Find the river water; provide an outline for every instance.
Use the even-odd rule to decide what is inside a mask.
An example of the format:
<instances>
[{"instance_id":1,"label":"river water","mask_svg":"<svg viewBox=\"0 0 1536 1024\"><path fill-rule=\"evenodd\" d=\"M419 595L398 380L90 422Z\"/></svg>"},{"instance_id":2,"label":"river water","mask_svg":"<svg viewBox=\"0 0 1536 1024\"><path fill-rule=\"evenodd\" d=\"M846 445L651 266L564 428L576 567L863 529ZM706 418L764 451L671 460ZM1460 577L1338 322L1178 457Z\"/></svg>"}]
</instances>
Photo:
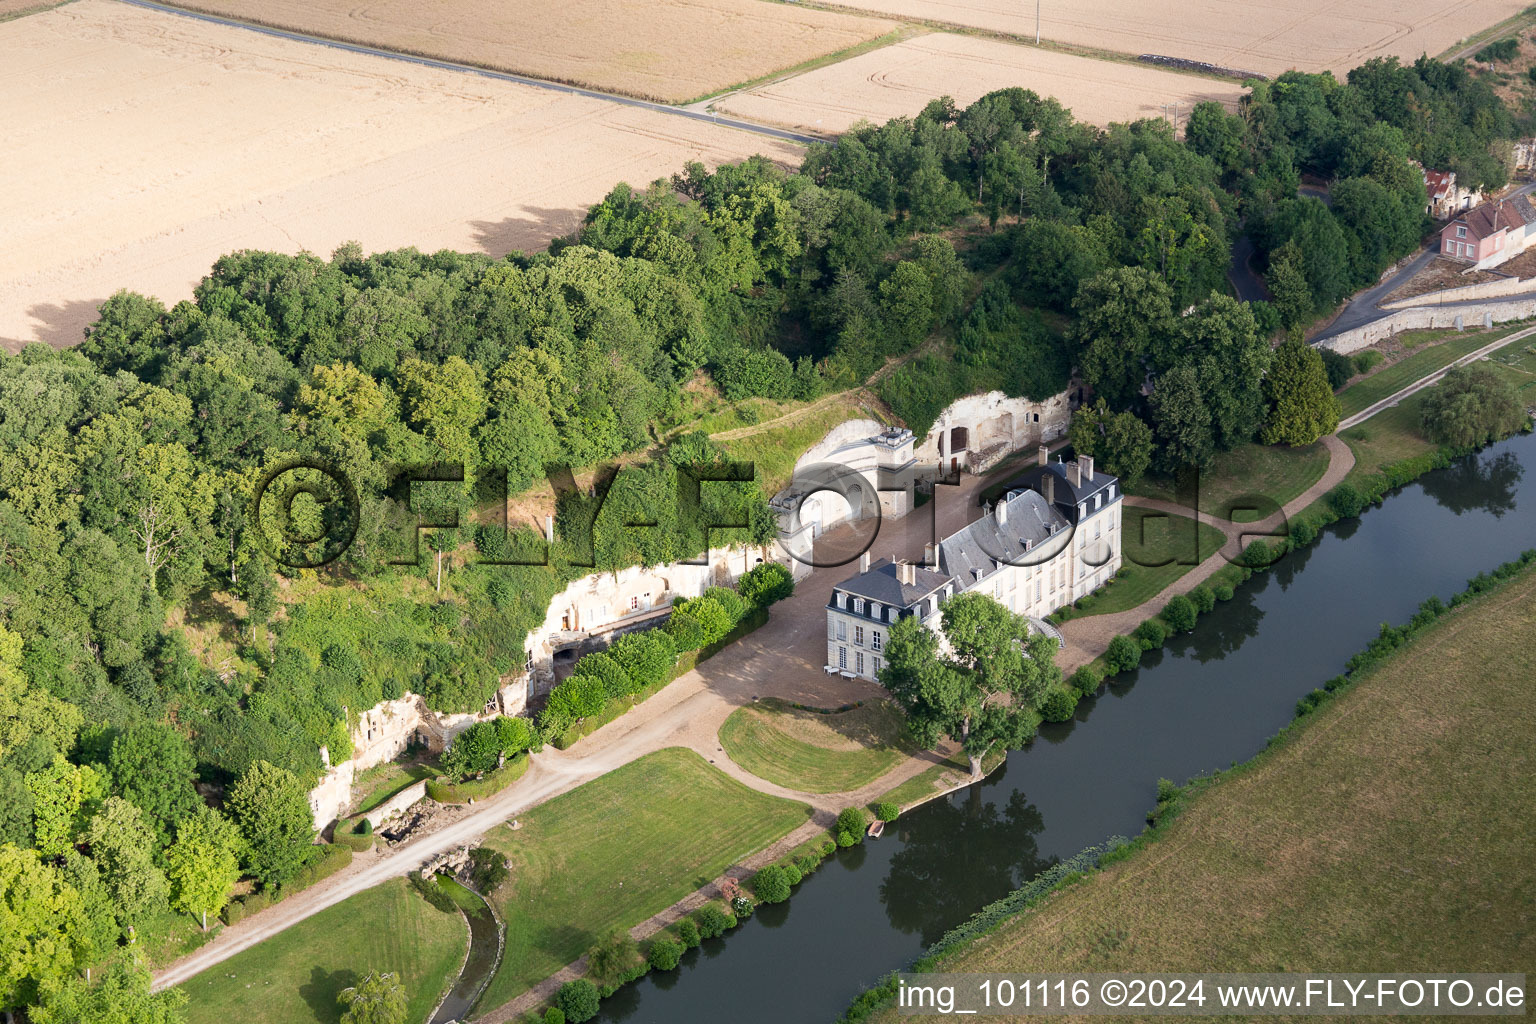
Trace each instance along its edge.
<instances>
[{"instance_id":1,"label":"river water","mask_svg":"<svg viewBox=\"0 0 1536 1024\"><path fill-rule=\"evenodd\" d=\"M1110 837L1140 832L1161 776L1177 782L1248 758L1291 719L1298 698L1343 670L1344 662L1373 638L1382 622L1402 623L1432 593L1447 599L1471 578L1536 545L1536 474L1523 471L1536 460L1536 435L1519 435L1411 484L1362 517L1329 527L1315 543L1254 578L1188 633L1079 705L1074 721L1044 726L1030 748L1014 753L993 777L912 811L882 838L838 853L798 887L788 903L763 907L744 926L687 954L679 971L654 972L605 1001L599 1021L638 1024L791 1024L832 1021L867 986L909 961L948 930L1063 857Z\"/></svg>"}]
</instances>

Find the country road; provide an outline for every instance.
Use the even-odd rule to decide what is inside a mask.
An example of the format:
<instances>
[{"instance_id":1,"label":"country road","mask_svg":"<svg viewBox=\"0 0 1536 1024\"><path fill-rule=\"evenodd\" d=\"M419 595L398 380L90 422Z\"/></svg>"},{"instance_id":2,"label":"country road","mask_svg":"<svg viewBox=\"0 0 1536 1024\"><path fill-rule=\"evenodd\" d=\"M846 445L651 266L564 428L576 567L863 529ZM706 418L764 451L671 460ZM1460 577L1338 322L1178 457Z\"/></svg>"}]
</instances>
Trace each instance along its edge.
<instances>
[{"instance_id":1,"label":"country road","mask_svg":"<svg viewBox=\"0 0 1536 1024\"><path fill-rule=\"evenodd\" d=\"M349 42L317 35L263 25L228 17L205 13L149 0L120 0L124 3L164 13L251 31L278 38L437 69L515 83L545 90L639 108L732 128L764 136L805 144L820 143L829 140L737 118L723 117L693 105L685 107L650 101L594 89L563 84L533 77L439 59L412 55L384 48Z\"/></svg>"}]
</instances>

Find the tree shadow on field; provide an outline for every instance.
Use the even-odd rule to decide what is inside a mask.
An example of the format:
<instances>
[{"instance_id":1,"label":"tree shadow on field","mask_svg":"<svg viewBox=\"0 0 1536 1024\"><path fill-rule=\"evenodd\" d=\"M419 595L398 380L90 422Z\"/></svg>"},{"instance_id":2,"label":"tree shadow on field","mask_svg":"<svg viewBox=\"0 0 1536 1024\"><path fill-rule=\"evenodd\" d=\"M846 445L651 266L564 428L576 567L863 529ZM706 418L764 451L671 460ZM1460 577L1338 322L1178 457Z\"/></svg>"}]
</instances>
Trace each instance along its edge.
<instances>
[{"instance_id":1,"label":"tree shadow on field","mask_svg":"<svg viewBox=\"0 0 1536 1024\"><path fill-rule=\"evenodd\" d=\"M311 1008L317 1021L339 1021L341 1010L338 997L341 991L356 984L361 978L355 970L345 969L328 972L320 966L312 968L309 981L298 989L299 994Z\"/></svg>"},{"instance_id":2,"label":"tree shadow on field","mask_svg":"<svg viewBox=\"0 0 1536 1024\"><path fill-rule=\"evenodd\" d=\"M514 251L533 252L543 251L552 239L571 234L581 227L585 212L584 208L547 208L525 207L525 216L507 218L500 221L470 221L476 246L484 253L499 259Z\"/></svg>"},{"instance_id":3,"label":"tree shadow on field","mask_svg":"<svg viewBox=\"0 0 1536 1024\"><path fill-rule=\"evenodd\" d=\"M84 337L84 328L97 320L99 306L106 301L105 297L91 300L72 300L59 304L40 303L27 308L27 315L40 322L36 330L37 339L55 348L67 348L80 344Z\"/></svg>"}]
</instances>

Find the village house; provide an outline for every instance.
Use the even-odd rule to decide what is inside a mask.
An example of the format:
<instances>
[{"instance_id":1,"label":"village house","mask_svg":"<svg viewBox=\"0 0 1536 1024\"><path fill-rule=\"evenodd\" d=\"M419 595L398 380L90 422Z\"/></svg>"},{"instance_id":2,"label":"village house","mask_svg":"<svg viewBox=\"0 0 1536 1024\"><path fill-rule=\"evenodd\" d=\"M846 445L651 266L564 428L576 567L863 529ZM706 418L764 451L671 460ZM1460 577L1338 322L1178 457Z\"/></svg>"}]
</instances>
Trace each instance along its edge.
<instances>
[{"instance_id":1,"label":"village house","mask_svg":"<svg viewBox=\"0 0 1536 1024\"><path fill-rule=\"evenodd\" d=\"M1482 199L1482 193L1457 185L1455 172L1422 169L1428 200L1426 213L1434 219L1444 220L1475 207Z\"/></svg>"},{"instance_id":2,"label":"village house","mask_svg":"<svg viewBox=\"0 0 1536 1024\"><path fill-rule=\"evenodd\" d=\"M1440 252L1451 259L1470 264L1475 269L1485 269L1499 265L1525 249L1536 236L1536 208L1527 196L1522 196L1485 203L1455 217L1440 230Z\"/></svg>"},{"instance_id":3,"label":"village house","mask_svg":"<svg viewBox=\"0 0 1536 1024\"><path fill-rule=\"evenodd\" d=\"M884 666L883 655L892 625L911 614L936 630L944 602L969 591L987 594L1015 613L1028 616L1038 630L1053 632L1043 621L1044 616L1096 590L1113 576L1121 564L1121 495L1116 476L1096 471L1091 457L1083 456L1073 463L1049 462L1047 449L1041 445L1039 460L983 517L930 547L923 566L886 559L872 565L867 551L861 558L860 572L834 587L827 609L827 671L874 680Z\"/></svg>"}]
</instances>

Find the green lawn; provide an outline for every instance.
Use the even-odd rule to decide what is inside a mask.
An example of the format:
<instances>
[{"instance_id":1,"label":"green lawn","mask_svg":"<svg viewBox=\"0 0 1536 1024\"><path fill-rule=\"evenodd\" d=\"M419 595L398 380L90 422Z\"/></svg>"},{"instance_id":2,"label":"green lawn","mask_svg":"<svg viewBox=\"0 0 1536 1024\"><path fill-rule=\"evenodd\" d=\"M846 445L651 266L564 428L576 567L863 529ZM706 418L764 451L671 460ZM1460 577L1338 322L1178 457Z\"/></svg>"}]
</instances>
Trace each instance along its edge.
<instances>
[{"instance_id":1,"label":"green lawn","mask_svg":"<svg viewBox=\"0 0 1536 1024\"><path fill-rule=\"evenodd\" d=\"M399 972L409 997L408 1024L422 1024L455 979L468 945L468 931L461 915L439 912L409 888L402 878L366 891L289 928L191 979L183 987L188 995L187 1024L338 1024L341 1012L336 995L371 970Z\"/></svg>"},{"instance_id":2,"label":"green lawn","mask_svg":"<svg viewBox=\"0 0 1536 1024\"><path fill-rule=\"evenodd\" d=\"M815 793L843 792L864 786L894 768L909 747L902 741L906 726L899 710L887 702L873 703L833 715L798 710L771 700L735 710L719 730L719 740L730 759L756 776L797 791Z\"/></svg>"},{"instance_id":3,"label":"green lawn","mask_svg":"<svg viewBox=\"0 0 1536 1024\"><path fill-rule=\"evenodd\" d=\"M1081 600L1079 609L1063 609L1054 616L1059 622L1085 616L1120 612L1136 607L1160 593L1205 559L1219 550L1224 538L1222 531L1206 522L1198 523L1198 542L1195 521L1187 517L1167 514L1128 504L1123 506L1122 527L1122 567L1114 579L1095 593Z\"/></svg>"},{"instance_id":4,"label":"green lawn","mask_svg":"<svg viewBox=\"0 0 1536 1024\"><path fill-rule=\"evenodd\" d=\"M1444 367L1466 354L1493 342L1502 336L1525 329L1525 324L1494 331L1436 332L1449 335L1448 340L1422 348L1410 356L1383 368L1344 390L1339 396L1344 418L1349 417Z\"/></svg>"},{"instance_id":5,"label":"green lawn","mask_svg":"<svg viewBox=\"0 0 1536 1024\"><path fill-rule=\"evenodd\" d=\"M1423 399L1430 389L1426 389L1406 398L1397 405L1382 410L1363 422L1341 433L1340 437L1349 445L1357 460L1347 479L1353 481L1378 472L1388 465L1433 451L1437 447L1422 435L1420 424ZM1510 380L1520 392L1520 398L1528 404L1536 404L1536 346L1529 340L1522 340L1491 353L1487 364Z\"/></svg>"},{"instance_id":6,"label":"green lawn","mask_svg":"<svg viewBox=\"0 0 1536 1024\"><path fill-rule=\"evenodd\" d=\"M940 764L933 765L883 794L870 804L871 810L876 803L887 801L895 803L904 809L920 803L969 779L969 761L962 752L957 751ZM997 751L984 758L982 768L984 774L989 774L1006 759L1006 751Z\"/></svg>"},{"instance_id":7,"label":"green lawn","mask_svg":"<svg viewBox=\"0 0 1536 1024\"><path fill-rule=\"evenodd\" d=\"M933 969L948 972L1426 972L1454 964L1459 972L1528 972L1536 957L1536 863L1528 841L1536 811L1535 708L1528 683L1536 674L1536 571L1531 571L1447 616L1255 759L1196 792L1162 833L1138 851L1006 920L998 929L943 958ZM871 1019L893 1024L902 1017L889 1005Z\"/></svg>"},{"instance_id":8,"label":"green lawn","mask_svg":"<svg viewBox=\"0 0 1536 1024\"><path fill-rule=\"evenodd\" d=\"M353 789L362 793L354 813L360 814L373 809L416 782L435 778L440 772L433 766L418 762L406 764L394 762L385 762L367 770L356 778Z\"/></svg>"},{"instance_id":9,"label":"green lawn","mask_svg":"<svg viewBox=\"0 0 1536 1024\"><path fill-rule=\"evenodd\" d=\"M805 451L823 439L831 429L850 419L874 418L875 414L851 393L833 397L824 404L803 412L790 413L784 423L766 422L762 428L748 428L736 436L727 435L716 439L734 460L755 464L757 479L766 495L772 496L788 484L796 462Z\"/></svg>"},{"instance_id":10,"label":"green lawn","mask_svg":"<svg viewBox=\"0 0 1536 1024\"><path fill-rule=\"evenodd\" d=\"M1147 476L1128 491L1135 494L1191 506L1194 489L1198 488L1198 509L1206 515L1241 522L1262 518L1273 508L1260 509L1257 514L1245 514L1244 510L1254 508L1253 496L1260 495L1281 507L1302 493L1324 476L1329 462L1326 448L1321 443L1302 448L1248 444L1218 455L1196 478L1180 479L1177 484L1169 477Z\"/></svg>"},{"instance_id":11,"label":"green lawn","mask_svg":"<svg viewBox=\"0 0 1536 1024\"><path fill-rule=\"evenodd\" d=\"M520 829L496 828L485 843L507 854L512 876L492 899L507 926L505 959L479 1004L487 1013L584 954L597 939L615 927L632 927L712 881L734 862L777 841L810 818L809 806L759 793L725 775L689 749L669 748L643 757L532 810L520 818Z\"/></svg>"}]
</instances>

